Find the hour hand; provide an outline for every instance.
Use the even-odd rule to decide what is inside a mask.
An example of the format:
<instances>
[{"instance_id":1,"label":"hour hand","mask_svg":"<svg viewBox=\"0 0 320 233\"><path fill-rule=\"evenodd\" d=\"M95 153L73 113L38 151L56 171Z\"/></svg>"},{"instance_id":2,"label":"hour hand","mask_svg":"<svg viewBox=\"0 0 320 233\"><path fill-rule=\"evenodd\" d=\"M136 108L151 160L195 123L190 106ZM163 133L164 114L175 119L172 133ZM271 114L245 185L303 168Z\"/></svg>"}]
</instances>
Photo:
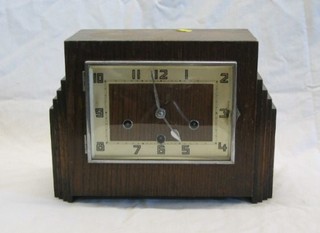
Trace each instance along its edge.
<instances>
[{"instance_id":1,"label":"hour hand","mask_svg":"<svg viewBox=\"0 0 320 233\"><path fill-rule=\"evenodd\" d=\"M180 135L178 130L173 128L172 127L169 122L168 122L166 118L163 119L168 127L169 127L170 131L172 137L178 141L181 142L181 140Z\"/></svg>"}]
</instances>

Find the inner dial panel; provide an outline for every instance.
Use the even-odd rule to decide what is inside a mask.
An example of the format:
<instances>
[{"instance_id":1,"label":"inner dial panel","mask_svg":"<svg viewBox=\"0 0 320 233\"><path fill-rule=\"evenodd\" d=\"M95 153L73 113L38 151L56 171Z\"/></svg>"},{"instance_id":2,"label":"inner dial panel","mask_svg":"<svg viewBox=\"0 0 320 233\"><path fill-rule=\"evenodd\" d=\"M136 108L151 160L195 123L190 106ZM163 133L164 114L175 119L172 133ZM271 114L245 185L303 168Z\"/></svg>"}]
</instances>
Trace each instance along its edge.
<instances>
[{"instance_id":1,"label":"inner dial panel","mask_svg":"<svg viewBox=\"0 0 320 233\"><path fill-rule=\"evenodd\" d=\"M87 127L87 152L89 162L160 162L198 162L203 163L218 162L234 162L234 136L236 108L235 100L236 62L112 62L86 62L85 82L86 91Z\"/></svg>"}]
</instances>

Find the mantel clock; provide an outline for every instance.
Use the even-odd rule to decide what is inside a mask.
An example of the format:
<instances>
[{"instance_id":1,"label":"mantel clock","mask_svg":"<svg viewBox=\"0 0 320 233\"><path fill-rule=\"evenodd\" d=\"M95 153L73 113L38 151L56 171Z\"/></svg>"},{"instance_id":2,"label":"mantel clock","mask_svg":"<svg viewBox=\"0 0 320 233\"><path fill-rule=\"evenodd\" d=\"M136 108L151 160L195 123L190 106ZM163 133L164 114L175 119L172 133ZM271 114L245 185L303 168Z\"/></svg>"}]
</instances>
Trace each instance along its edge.
<instances>
[{"instance_id":1,"label":"mantel clock","mask_svg":"<svg viewBox=\"0 0 320 233\"><path fill-rule=\"evenodd\" d=\"M61 86L50 110L51 133L55 196L70 202L76 197L143 197L180 198L248 197L253 203L272 197L272 184L276 111L257 71L258 43L248 30L82 30L65 41L66 76L61 82Z\"/></svg>"}]
</instances>

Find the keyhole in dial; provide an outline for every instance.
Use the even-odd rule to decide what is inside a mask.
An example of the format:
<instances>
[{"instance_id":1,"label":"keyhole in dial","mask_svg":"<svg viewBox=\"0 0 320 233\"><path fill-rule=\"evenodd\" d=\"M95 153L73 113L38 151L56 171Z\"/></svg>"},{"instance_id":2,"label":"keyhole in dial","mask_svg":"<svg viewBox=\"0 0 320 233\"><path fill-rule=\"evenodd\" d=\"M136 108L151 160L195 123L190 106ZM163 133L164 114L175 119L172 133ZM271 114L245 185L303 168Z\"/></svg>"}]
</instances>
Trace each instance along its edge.
<instances>
[{"instance_id":1,"label":"keyhole in dial","mask_svg":"<svg viewBox=\"0 0 320 233\"><path fill-rule=\"evenodd\" d=\"M199 127L199 122L196 120L191 120L189 123L189 128L192 130L197 130Z\"/></svg>"},{"instance_id":2,"label":"keyhole in dial","mask_svg":"<svg viewBox=\"0 0 320 233\"><path fill-rule=\"evenodd\" d=\"M165 142L166 141L166 137L163 135L158 135L157 138L157 142L161 144Z\"/></svg>"},{"instance_id":3,"label":"keyhole in dial","mask_svg":"<svg viewBox=\"0 0 320 233\"><path fill-rule=\"evenodd\" d=\"M131 129L133 126L133 121L129 119L128 119L124 121L123 124L123 128L127 129Z\"/></svg>"}]
</instances>

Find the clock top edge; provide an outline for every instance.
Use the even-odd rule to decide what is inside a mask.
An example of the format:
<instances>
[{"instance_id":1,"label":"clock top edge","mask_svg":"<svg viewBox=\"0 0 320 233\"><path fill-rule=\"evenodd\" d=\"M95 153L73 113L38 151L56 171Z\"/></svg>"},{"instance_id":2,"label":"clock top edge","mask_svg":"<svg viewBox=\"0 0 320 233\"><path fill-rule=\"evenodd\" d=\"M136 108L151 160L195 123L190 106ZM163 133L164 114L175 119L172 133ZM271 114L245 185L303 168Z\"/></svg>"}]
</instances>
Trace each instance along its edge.
<instances>
[{"instance_id":1,"label":"clock top edge","mask_svg":"<svg viewBox=\"0 0 320 233\"><path fill-rule=\"evenodd\" d=\"M96 41L195 41L204 42L209 41L232 42L257 42L257 40L251 33L248 29L193 29L189 31L187 30L165 29L84 29L79 31L66 40L66 42Z\"/></svg>"}]
</instances>

